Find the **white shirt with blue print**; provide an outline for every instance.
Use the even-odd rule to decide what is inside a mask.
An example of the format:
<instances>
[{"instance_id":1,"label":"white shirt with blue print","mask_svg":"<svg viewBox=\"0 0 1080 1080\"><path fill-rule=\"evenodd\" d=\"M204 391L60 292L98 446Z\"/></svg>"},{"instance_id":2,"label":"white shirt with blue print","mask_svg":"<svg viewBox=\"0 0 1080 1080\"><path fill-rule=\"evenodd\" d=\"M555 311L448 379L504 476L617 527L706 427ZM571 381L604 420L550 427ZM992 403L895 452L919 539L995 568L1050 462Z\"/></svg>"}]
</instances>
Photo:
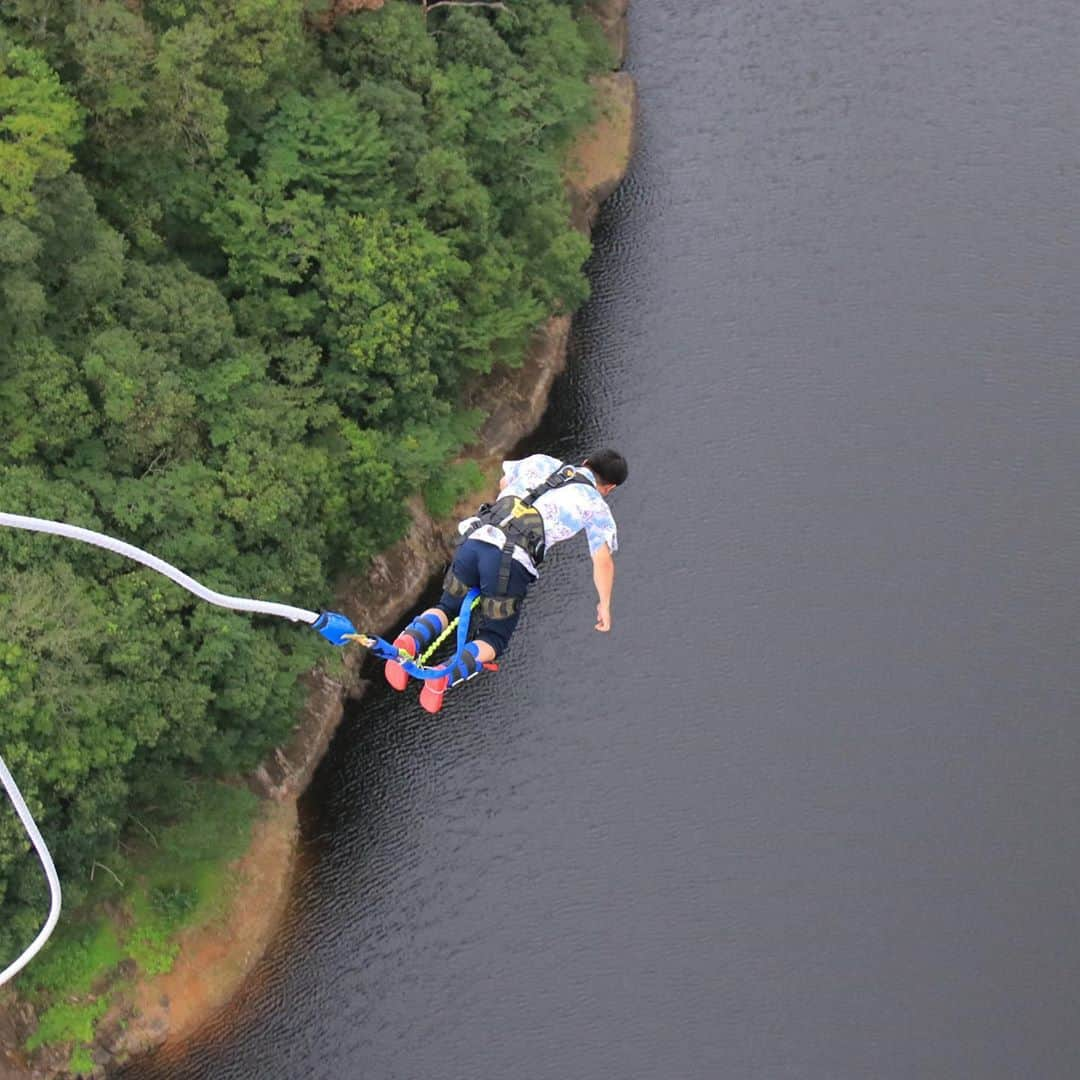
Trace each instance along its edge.
<instances>
[{"instance_id":1,"label":"white shirt with blue print","mask_svg":"<svg viewBox=\"0 0 1080 1080\"><path fill-rule=\"evenodd\" d=\"M584 530L589 546L590 554L594 554L606 543L613 554L618 548L616 525L606 501L592 484L570 483L539 496L533 505L543 517L545 532L545 551ZM555 458L541 453L516 461L505 461L502 466L506 484L498 496L515 495L521 497L542 483L564 463ZM502 547L505 541L503 532L493 525L482 525L468 537ZM537 568L527 553L518 546L513 555L534 577L538 576ZM589 468L574 466L582 473L595 482L595 477ZM459 532L464 532L476 518L468 518L459 525Z\"/></svg>"}]
</instances>

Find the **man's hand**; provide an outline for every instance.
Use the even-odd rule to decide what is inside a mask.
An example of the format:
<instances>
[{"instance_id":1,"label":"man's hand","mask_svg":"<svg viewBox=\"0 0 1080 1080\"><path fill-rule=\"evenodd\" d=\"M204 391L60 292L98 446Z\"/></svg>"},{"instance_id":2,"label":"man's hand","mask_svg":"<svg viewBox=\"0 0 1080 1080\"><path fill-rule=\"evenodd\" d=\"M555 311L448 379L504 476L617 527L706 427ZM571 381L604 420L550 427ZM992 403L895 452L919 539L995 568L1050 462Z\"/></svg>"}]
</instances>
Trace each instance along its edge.
<instances>
[{"instance_id":1,"label":"man's hand","mask_svg":"<svg viewBox=\"0 0 1080 1080\"><path fill-rule=\"evenodd\" d=\"M597 605L597 622L594 628L600 632L609 632L611 627L611 620L610 607L602 602Z\"/></svg>"}]
</instances>

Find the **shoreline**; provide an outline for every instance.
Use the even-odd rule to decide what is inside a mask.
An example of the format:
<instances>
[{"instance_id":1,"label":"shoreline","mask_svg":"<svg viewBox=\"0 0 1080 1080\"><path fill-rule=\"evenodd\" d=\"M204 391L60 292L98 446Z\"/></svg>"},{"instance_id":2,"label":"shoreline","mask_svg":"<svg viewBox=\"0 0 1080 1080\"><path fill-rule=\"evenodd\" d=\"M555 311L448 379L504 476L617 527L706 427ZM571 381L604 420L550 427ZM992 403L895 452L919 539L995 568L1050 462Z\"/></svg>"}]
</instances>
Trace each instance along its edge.
<instances>
[{"instance_id":1,"label":"shoreline","mask_svg":"<svg viewBox=\"0 0 1080 1080\"><path fill-rule=\"evenodd\" d=\"M236 887L224 917L179 935L180 952L168 974L136 978L131 989L103 1021L95 1041L96 1073L151 1051L175 1049L227 1005L264 954L285 915L299 853L298 804L342 719L348 702L361 700L371 683L359 674L366 654L354 650L343 654L345 675L337 680L319 666L303 676L308 698L290 740L273 750L246 782L263 800L247 852L230 868ZM625 176L632 153L637 111L636 86L624 71L627 0L594 0L588 7L613 48L615 70L593 79L599 116L574 142L563 166L573 226L588 235L603 203ZM356 624L387 634L411 611L432 580L449 562L456 523L481 497L473 493L446 518L432 518L418 494L409 501L412 523L405 537L373 559L366 575L338 583L336 606ZM537 428L545 411L554 380L565 368L572 315L557 315L537 329L521 366L484 375L469 392L470 398L499 401L463 457L477 462L493 491L504 455ZM41 1051L30 1060L4 1053L0 1046L0 1080L47 1080L68 1075L65 1055ZM19 1003L5 1026L24 1029L31 1021Z\"/></svg>"}]
</instances>

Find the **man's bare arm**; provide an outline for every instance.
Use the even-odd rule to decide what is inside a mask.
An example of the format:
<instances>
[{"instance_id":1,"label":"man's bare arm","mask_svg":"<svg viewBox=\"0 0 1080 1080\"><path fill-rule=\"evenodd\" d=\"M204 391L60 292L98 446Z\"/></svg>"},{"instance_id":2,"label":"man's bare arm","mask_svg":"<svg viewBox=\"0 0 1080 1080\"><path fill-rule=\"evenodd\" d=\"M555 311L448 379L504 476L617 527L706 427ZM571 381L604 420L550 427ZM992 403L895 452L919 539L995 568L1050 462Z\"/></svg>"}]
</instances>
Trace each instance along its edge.
<instances>
[{"instance_id":1,"label":"man's bare arm","mask_svg":"<svg viewBox=\"0 0 1080 1080\"><path fill-rule=\"evenodd\" d=\"M611 603L615 572L614 558L609 547L605 542L592 556L593 566L593 578L598 597L596 631L607 632L611 629Z\"/></svg>"}]
</instances>

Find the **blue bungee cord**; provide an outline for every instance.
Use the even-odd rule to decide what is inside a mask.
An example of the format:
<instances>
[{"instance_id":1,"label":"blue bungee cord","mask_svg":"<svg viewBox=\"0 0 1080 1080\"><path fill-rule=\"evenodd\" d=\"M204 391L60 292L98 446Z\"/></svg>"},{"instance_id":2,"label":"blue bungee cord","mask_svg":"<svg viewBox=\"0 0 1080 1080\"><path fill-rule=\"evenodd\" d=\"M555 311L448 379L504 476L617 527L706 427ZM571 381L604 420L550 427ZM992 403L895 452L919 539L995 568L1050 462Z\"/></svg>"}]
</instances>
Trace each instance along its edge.
<instances>
[{"instance_id":1,"label":"blue bungee cord","mask_svg":"<svg viewBox=\"0 0 1080 1080\"><path fill-rule=\"evenodd\" d=\"M430 680L440 678L448 674L453 664L460 658L468 641L472 610L482 594L479 589L473 588L468 591L462 602L457 622L456 646L455 655L444 664L432 667L425 664L424 659L435 651L445 635L441 636L420 659L415 658L379 636L353 633L347 636L349 640L354 640L368 649L373 655L382 660L397 661L408 674L420 680ZM447 629L447 634L453 627L452 623Z\"/></svg>"}]
</instances>

